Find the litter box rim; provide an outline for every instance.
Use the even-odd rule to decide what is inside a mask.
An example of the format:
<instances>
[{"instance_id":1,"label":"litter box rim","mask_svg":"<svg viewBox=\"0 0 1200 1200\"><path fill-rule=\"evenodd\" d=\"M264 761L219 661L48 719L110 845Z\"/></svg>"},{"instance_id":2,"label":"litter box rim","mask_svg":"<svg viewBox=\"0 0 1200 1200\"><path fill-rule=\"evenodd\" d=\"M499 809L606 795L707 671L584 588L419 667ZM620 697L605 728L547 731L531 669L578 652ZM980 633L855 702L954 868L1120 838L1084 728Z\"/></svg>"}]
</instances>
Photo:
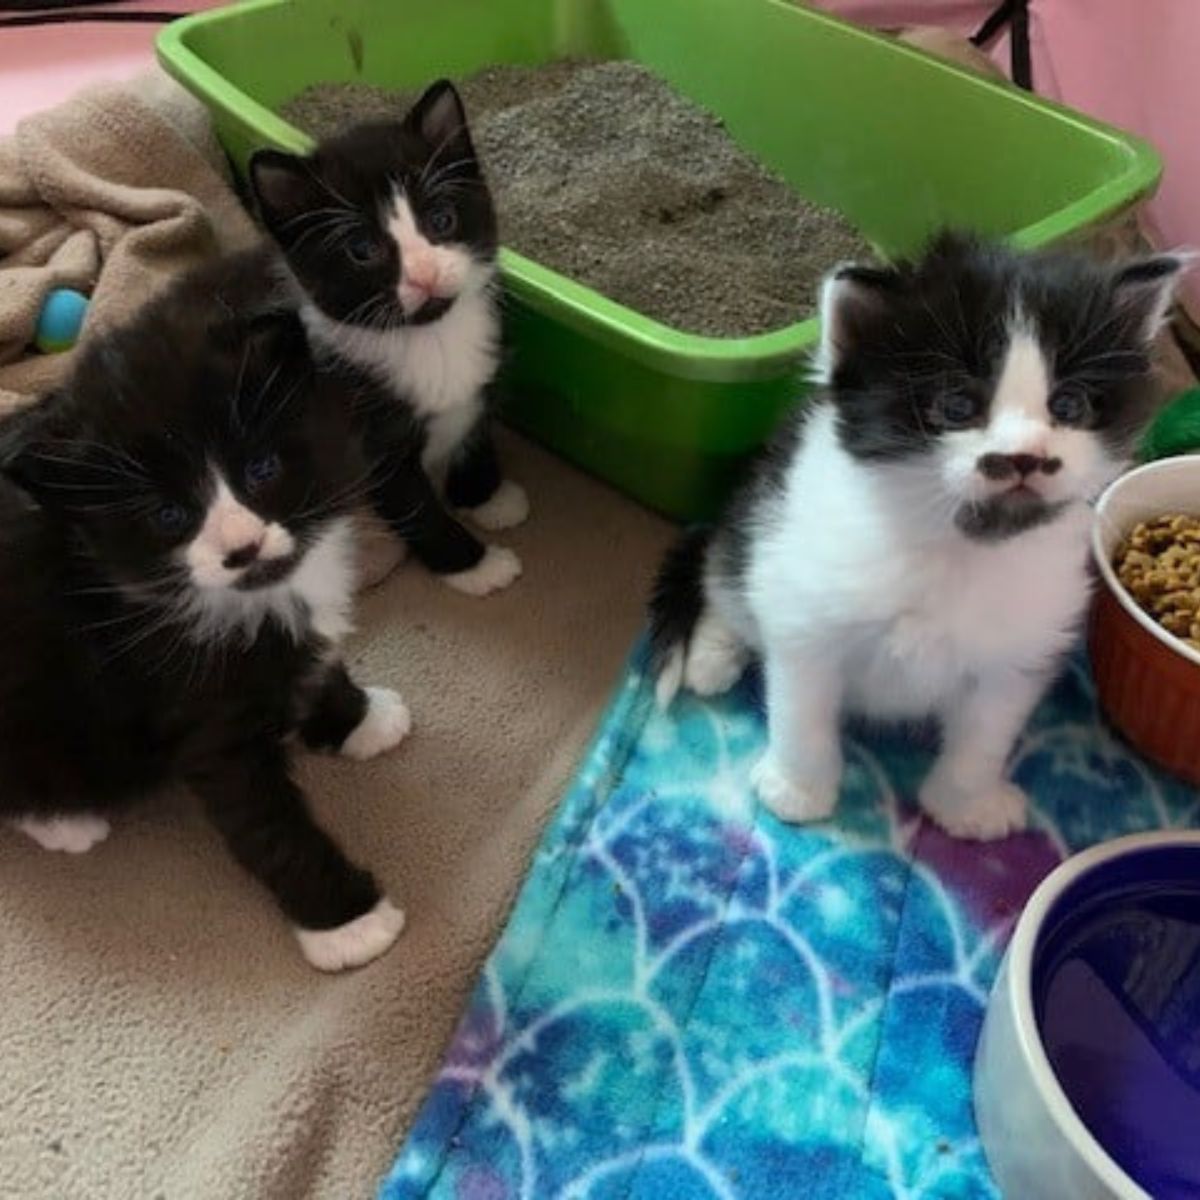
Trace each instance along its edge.
<instances>
[{"instance_id":1,"label":"litter box rim","mask_svg":"<svg viewBox=\"0 0 1200 1200\"><path fill-rule=\"evenodd\" d=\"M724 338L684 332L661 323L511 249L502 247L499 262L503 285L534 310L559 321L643 365L683 379L731 383L772 379L802 363L818 346L820 324L818 314L764 334ZM1007 240L1022 248L1037 248L1081 233L1128 209L1155 189L1163 171L1159 155L1146 140L1044 98L982 76L939 57L804 5L804 18L849 32L857 38L886 43L892 52L920 59L926 68L957 76L975 87L989 89L1013 103L1047 113L1118 145L1128 160L1122 173L1028 226L1010 233ZM188 44L193 32L228 19L229 8L194 13L162 28L155 47L161 66L214 110L236 118L259 138L262 144L298 153L309 153L315 141L212 69ZM288 6L292 0L247 0L234 6L239 16ZM766 2L794 9L798 6L779 0Z\"/></svg>"}]
</instances>

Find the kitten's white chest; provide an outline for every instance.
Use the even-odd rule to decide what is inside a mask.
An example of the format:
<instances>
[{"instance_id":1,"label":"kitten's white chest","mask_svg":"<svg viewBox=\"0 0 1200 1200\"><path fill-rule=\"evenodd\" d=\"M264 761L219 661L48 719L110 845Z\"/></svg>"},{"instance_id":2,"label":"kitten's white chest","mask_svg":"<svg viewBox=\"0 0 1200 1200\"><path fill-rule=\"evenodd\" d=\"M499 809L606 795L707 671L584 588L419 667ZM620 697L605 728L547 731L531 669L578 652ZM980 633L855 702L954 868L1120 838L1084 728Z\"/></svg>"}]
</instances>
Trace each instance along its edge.
<instances>
[{"instance_id":1,"label":"kitten's white chest","mask_svg":"<svg viewBox=\"0 0 1200 1200\"><path fill-rule=\"evenodd\" d=\"M485 294L479 294L461 298L441 320L428 325L402 329L396 335L396 346L391 359L391 377L395 385L410 401L418 413L429 418L474 402L495 372L497 356L497 327L491 301Z\"/></svg>"},{"instance_id":2,"label":"kitten's white chest","mask_svg":"<svg viewBox=\"0 0 1200 1200\"><path fill-rule=\"evenodd\" d=\"M851 658L847 675L849 697L855 709L883 716L901 716L937 709L961 693L965 681L995 669L1041 671L1069 645L1089 594L1086 566L1086 510L1064 515L1058 522L998 546L959 545L924 559L914 555L906 561L907 585L898 591L896 614L875 627Z\"/></svg>"},{"instance_id":3,"label":"kitten's white chest","mask_svg":"<svg viewBox=\"0 0 1200 1200\"><path fill-rule=\"evenodd\" d=\"M914 535L920 508L908 513L902 496L879 487L877 475L850 459L837 445L831 412L813 415L809 437L792 474L784 503L787 515L759 546L751 573L750 603L755 625L773 642L796 641L837 657L849 708L882 717L919 717L950 701L970 678L995 667L1040 670L1068 645L1088 597L1087 542L1089 510L1080 504L1045 526L998 544L971 543L948 528L943 538Z\"/></svg>"},{"instance_id":4,"label":"kitten's white chest","mask_svg":"<svg viewBox=\"0 0 1200 1200\"><path fill-rule=\"evenodd\" d=\"M483 412L483 391L495 373L497 328L490 299L482 295L463 298L440 322L402 331L403 346L394 359L393 384L425 419L427 440L422 463L431 475L441 476L448 459Z\"/></svg>"},{"instance_id":5,"label":"kitten's white chest","mask_svg":"<svg viewBox=\"0 0 1200 1200\"><path fill-rule=\"evenodd\" d=\"M336 324L311 307L305 313L306 320L319 339L337 353L361 366L383 381L426 422L427 444L423 459L426 470L439 475L448 458L483 411L483 392L495 374L498 358L499 323L492 298L485 290L462 296L444 317L430 324L380 332L348 328Z\"/></svg>"}]
</instances>

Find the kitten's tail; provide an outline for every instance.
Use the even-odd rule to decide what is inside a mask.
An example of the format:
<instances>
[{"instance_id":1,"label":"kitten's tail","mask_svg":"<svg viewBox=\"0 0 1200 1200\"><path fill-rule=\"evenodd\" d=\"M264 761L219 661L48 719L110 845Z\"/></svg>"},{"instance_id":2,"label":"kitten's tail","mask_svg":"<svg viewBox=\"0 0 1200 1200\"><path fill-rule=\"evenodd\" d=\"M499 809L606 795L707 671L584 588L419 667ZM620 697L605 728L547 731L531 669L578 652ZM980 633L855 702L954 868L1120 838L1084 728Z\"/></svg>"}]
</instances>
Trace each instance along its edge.
<instances>
[{"instance_id":1,"label":"kitten's tail","mask_svg":"<svg viewBox=\"0 0 1200 1200\"><path fill-rule=\"evenodd\" d=\"M682 685L690 638L705 608L704 567L712 531L706 528L686 531L667 553L657 575L650 602L650 640L652 669L657 673L656 698L661 709L669 706Z\"/></svg>"}]
</instances>

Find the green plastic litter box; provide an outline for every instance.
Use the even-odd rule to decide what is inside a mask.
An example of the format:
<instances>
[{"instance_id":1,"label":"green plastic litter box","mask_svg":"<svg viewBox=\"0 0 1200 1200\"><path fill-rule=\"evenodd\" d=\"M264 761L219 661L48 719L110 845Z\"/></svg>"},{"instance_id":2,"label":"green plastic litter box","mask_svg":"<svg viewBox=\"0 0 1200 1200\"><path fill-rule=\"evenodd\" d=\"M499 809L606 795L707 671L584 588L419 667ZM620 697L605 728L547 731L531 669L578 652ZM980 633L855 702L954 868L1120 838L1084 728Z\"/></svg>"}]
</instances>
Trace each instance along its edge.
<instances>
[{"instance_id":1,"label":"green plastic litter box","mask_svg":"<svg viewBox=\"0 0 1200 1200\"><path fill-rule=\"evenodd\" d=\"M412 89L441 76L457 77L491 63L537 63L564 56L628 58L645 64L724 120L731 135L806 197L844 212L886 256L914 250L939 226L953 222L1036 246L1081 233L1117 214L1154 188L1161 167L1153 150L1130 136L820 13L777 0L280 0L253 1L192 16L165 27L157 44L163 66L210 106L219 136L239 172L254 149L268 145L305 152L312 141L275 114L282 103L312 82L353 81ZM747 453L759 445L803 388L798 367L819 337L816 318L752 338L716 339L675 331L507 249L501 267L515 303L508 420L555 450L665 514L685 519L711 515Z\"/></svg>"}]
</instances>

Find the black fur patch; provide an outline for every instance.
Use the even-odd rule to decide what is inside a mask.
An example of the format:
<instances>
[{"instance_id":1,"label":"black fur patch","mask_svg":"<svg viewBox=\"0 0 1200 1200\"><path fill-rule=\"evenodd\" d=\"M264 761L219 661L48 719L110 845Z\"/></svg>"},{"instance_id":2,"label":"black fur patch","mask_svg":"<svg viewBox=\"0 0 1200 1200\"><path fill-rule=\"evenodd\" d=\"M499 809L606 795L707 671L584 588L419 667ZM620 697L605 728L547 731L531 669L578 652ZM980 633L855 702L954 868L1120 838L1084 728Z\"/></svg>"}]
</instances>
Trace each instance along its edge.
<instances>
[{"instance_id":1,"label":"black fur patch","mask_svg":"<svg viewBox=\"0 0 1200 1200\"><path fill-rule=\"evenodd\" d=\"M307 713L300 725L300 734L306 745L316 750L339 750L367 715L369 703L365 691L352 681L342 663L334 663L323 671Z\"/></svg>"},{"instance_id":2,"label":"black fur patch","mask_svg":"<svg viewBox=\"0 0 1200 1200\"><path fill-rule=\"evenodd\" d=\"M686 531L667 552L656 578L650 603L650 639L652 658L656 668L661 669L671 649L679 644L686 644L705 606L703 579L706 555L711 535L708 529L697 528Z\"/></svg>"},{"instance_id":3,"label":"black fur patch","mask_svg":"<svg viewBox=\"0 0 1200 1200\"><path fill-rule=\"evenodd\" d=\"M1021 534L1055 519L1067 506L1066 502L1048 503L1030 491L997 495L985 500L962 505L955 514L955 523L964 534L978 541L1000 541Z\"/></svg>"}]
</instances>

